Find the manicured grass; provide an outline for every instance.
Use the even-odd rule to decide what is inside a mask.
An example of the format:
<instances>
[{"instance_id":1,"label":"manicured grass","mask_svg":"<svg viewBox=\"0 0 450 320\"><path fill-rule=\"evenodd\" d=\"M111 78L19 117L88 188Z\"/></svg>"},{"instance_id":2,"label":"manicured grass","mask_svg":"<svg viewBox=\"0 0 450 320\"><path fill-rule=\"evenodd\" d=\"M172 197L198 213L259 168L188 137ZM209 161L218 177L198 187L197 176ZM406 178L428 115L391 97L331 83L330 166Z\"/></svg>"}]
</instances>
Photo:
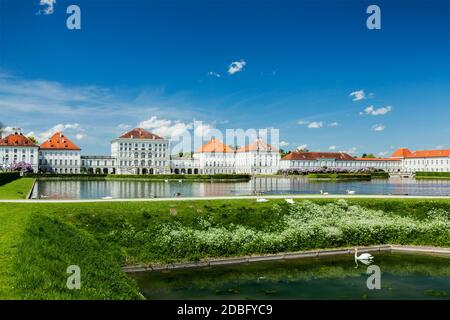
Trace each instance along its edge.
<instances>
[{"instance_id":1,"label":"manicured grass","mask_svg":"<svg viewBox=\"0 0 450 320\"><path fill-rule=\"evenodd\" d=\"M59 203L0 203L0 288L0 298L85 299L134 299L140 297L134 283L121 272L120 267L126 264L189 261L212 257L232 256L346 246L390 243L445 246L450 246L450 200L390 199L357 199L340 200L330 199L295 200L296 205L290 205L281 199L272 199L264 204L249 199L202 201ZM82 290L69 290L65 287L67 276L66 267L73 264L81 266Z\"/></svg>"},{"instance_id":2,"label":"manicured grass","mask_svg":"<svg viewBox=\"0 0 450 320\"><path fill-rule=\"evenodd\" d=\"M35 179L31 178L21 178L10 182L4 185L0 186L0 199L14 200L15 199L25 199L31 190Z\"/></svg>"},{"instance_id":3,"label":"manicured grass","mask_svg":"<svg viewBox=\"0 0 450 320\"><path fill-rule=\"evenodd\" d=\"M416 172L415 177L417 179L450 179L450 172Z\"/></svg>"},{"instance_id":4,"label":"manicured grass","mask_svg":"<svg viewBox=\"0 0 450 320\"><path fill-rule=\"evenodd\" d=\"M10 299L18 297L15 292L15 285L17 278L17 274L14 266L15 260L18 255L18 248L25 227L28 223L29 213L29 208L19 207L11 205L0 206L0 289L0 299Z\"/></svg>"}]
</instances>

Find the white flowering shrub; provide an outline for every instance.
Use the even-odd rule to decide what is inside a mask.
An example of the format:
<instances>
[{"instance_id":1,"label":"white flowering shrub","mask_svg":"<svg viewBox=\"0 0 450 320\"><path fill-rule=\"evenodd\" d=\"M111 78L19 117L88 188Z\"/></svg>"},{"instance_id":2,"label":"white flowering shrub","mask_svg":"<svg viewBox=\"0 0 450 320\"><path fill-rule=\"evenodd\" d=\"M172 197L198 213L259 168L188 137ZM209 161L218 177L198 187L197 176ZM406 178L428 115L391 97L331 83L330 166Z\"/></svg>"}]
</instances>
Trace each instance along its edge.
<instances>
[{"instance_id":1,"label":"white flowering shrub","mask_svg":"<svg viewBox=\"0 0 450 320\"><path fill-rule=\"evenodd\" d=\"M402 244L414 244L450 246L450 212L440 209L431 209L423 219L406 215L403 216L350 204L344 200L338 200L332 203L320 204L309 201L300 201L283 208L281 204L274 204L270 211L280 216L276 223L266 229L233 223L221 224L209 220L208 216L197 217L192 224L187 225L177 221L169 221L138 232L131 225L120 231L111 232L108 236L126 246L133 246L134 241L143 252L139 255L149 260L167 260L198 259L204 257L223 256L291 251L308 249L358 245L385 244L389 243Z\"/></svg>"}]
</instances>

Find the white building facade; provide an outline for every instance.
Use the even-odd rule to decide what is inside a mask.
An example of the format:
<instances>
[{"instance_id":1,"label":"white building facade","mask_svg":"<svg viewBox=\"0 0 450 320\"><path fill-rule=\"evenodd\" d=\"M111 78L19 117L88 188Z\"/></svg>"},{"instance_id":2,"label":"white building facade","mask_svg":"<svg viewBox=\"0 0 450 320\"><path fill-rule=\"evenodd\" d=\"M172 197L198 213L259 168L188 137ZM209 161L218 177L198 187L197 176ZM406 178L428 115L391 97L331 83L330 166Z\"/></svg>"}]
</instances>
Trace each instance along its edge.
<instances>
[{"instance_id":1,"label":"white building facade","mask_svg":"<svg viewBox=\"0 0 450 320\"><path fill-rule=\"evenodd\" d=\"M31 165L34 172L38 171L39 146L34 144L31 140L22 134L18 128L15 132L9 135L4 138L0 138L0 170L7 170L16 164L23 162Z\"/></svg>"},{"instance_id":2,"label":"white building facade","mask_svg":"<svg viewBox=\"0 0 450 320\"><path fill-rule=\"evenodd\" d=\"M78 174L82 173L97 174L219 174L274 174L278 172L301 171L323 168L346 170L350 171L370 168L392 173L404 173L413 174L418 171L433 172L450 172L450 149L412 151L406 148L400 148L387 158L356 158L343 152L292 152L281 158L279 151L260 139L236 150L215 138L207 142L199 148L189 157L171 157L169 141L159 136L140 128L136 128L111 141L111 155L103 156L81 156L81 149L61 132L57 132L39 146L35 144L18 130L4 138L0 138L0 170L8 170L20 162L30 164L34 172L65 174Z\"/></svg>"},{"instance_id":3,"label":"white building facade","mask_svg":"<svg viewBox=\"0 0 450 320\"><path fill-rule=\"evenodd\" d=\"M170 174L170 156L169 141L161 137L140 128L136 128L111 141L111 156L116 159L116 174Z\"/></svg>"},{"instance_id":4,"label":"white building facade","mask_svg":"<svg viewBox=\"0 0 450 320\"><path fill-rule=\"evenodd\" d=\"M396 151L392 156L401 160L402 165L401 166L402 171L407 173L424 172L450 172L450 149L434 150L421 150L413 152L406 148L401 148Z\"/></svg>"},{"instance_id":5,"label":"white building facade","mask_svg":"<svg viewBox=\"0 0 450 320\"><path fill-rule=\"evenodd\" d=\"M39 171L46 173L69 174L77 174L81 173L81 149L76 145L67 137L61 132L57 132L50 138L41 144L39 150Z\"/></svg>"},{"instance_id":6,"label":"white building facade","mask_svg":"<svg viewBox=\"0 0 450 320\"><path fill-rule=\"evenodd\" d=\"M236 173L251 174L273 174L277 173L279 169L280 155L279 150L266 143L262 139L258 139L254 142L241 148L236 151Z\"/></svg>"}]
</instances>

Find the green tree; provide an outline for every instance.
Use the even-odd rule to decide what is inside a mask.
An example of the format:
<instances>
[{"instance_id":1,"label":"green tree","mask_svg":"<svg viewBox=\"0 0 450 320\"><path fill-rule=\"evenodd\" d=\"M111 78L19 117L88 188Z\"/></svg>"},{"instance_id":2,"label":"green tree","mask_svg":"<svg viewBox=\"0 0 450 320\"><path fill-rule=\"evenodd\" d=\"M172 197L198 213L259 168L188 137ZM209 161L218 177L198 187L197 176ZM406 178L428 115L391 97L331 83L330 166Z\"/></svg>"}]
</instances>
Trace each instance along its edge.
<instances>
[{"instance_id":1,"label":"green tree","mask_svg":"<svg viewBox=\"0 0 450 320\"><path fill-rule=\"evenodd\" d=\"M289 150L280 149L279 151L281 156L282 157L286 156L286 155L291 153L291 151Z\"/></svg>"},{"instance_id":2,"label":"green tree","mask_svg":"<svg viewBox=\"0 0 450 320\"><path fill-rule=\"evenodd\" d=\"M37 145L38 144L39 144L38 140L33 136L29 136L28 139L32 141L33 143Z\"/></svg>"},{"instance_id":3,"label":"green tree","mask_svg":"<svg viewBox=\"0 0 450 320\"><path fill-rule=\"evenodd\" d=\"M368 154L364 153L362 156L362 158L376 158L376 156L374 154L370 153Z\"/></svg>"}]
</instances>

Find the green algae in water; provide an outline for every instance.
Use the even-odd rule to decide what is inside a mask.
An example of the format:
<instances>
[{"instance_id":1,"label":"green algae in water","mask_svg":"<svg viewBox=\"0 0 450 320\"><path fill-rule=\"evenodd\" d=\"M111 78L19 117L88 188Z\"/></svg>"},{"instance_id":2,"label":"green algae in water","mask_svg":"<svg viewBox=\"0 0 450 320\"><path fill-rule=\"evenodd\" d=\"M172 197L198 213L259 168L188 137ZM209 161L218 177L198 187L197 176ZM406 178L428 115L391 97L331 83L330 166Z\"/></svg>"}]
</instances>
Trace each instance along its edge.
<instances>
[{"instance_id":1,"label":"green algae in water","mask_svg":"<svg viewBox=\"0 0 450 320\"><path fill-rule=\"evenodd\" d=\"M381 290L368 290L366 283L368 277L366 273L367 267L360 264L356 269L353 255L340 255L292 260L257 262L253 263L156 272L137 273L131 275L137 282L143 295L148 299L370 299L435 299L446 300L450 299L450 256L441 255L400 253L373 253L375 262L381 269Z\"/></svg>"}]
</instances>

